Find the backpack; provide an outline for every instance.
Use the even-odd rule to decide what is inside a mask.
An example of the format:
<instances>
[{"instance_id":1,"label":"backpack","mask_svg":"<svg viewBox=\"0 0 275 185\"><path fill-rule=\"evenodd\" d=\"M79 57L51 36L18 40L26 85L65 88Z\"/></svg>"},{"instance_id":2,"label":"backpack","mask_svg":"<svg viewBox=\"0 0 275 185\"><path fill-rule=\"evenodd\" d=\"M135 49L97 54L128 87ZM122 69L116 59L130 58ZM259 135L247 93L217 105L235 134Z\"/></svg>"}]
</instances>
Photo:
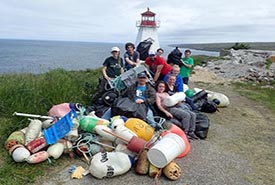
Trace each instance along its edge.
<instances>
[{"instance_id":1,"label":"backpack","mask_svg":"<svg viewBox=\"0 0 275 185\"><path fill-rule=\"evenodd\" d=\"M208 93L204 90L201 91L195 94L192 98L192 100L194 104L197 108L197 110L208 113L213 113L219 110L217 108L217 104L216 104L212 101L208 100L208 95L207 97Z\"/></svg>"},{"instance_id":2,"label":"backpack","mask_svg":"<svg viewBox=\"0 0 275 185\"><path fill-rule=\"evenodd\" d=\"M175 49L170 52L168 56L167 63L171 65L175 64L181 67L183 64L181 60L182 54L182 53L178 48L177 46Z\"/></svg>"},{"instance_id":3,"label":"backpack","mask_svg":"<svg viewBox=\"0 0 275 185\"><path fill-rule=\"evenodd\" d=\"M153 44L152 41L151 41L147 39L148 40L145 40L139 43L137 47L136 51L138 51L140 55L140 60L144 60L148 57L148 53L151 46Z\"/></svg>"},{"instance_id":4,"label":"backpack","mask_svg":"<svg viewBox=\"0 0 275 185\"><path fill-rule=\"evenodd\" d=\"M213 113L217 111L218 111L217 106L217 104L212 101L206 100L208 101L204 101L200 109L200 111L208 113Z\"/></svg>"},{"instance_id":5,"label":"backpack","mask_svg":"<svg viewBox=\"0 0 275 185\"><path fill-rule=\"evenodd\" d=\"M201 139L206 139L210 125L210 123L209 118L205 114L198 112L196 112L196 125L195 132L196 136L200 138Z\"/></svg>"}]
</instances>

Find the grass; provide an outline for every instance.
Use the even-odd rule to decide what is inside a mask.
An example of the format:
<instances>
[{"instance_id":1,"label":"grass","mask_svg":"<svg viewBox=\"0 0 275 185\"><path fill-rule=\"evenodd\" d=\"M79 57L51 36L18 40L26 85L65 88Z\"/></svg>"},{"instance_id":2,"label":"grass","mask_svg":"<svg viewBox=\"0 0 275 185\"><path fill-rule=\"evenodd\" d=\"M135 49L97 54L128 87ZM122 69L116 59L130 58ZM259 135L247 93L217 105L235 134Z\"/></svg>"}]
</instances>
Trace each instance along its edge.
<instances>
[{"instance_id":1,"label":"grass","mask_svg":"<svg viewBox=\"0 0 275 185\"><path fill-rule=\"evenodd\" d=\"M275 111L275 103L274 88L264 88L260 85L255 85L251 83L243 83L237 82L239 83L234 83L234 89L242 95L247 97L252 100L264 105L270 109L274 111Z\"/></svg>"},{"instance_id":2,"label":"grass","mask_svg":"<svg viewBox=\"0 0 275 185\"><path fill-rule=\"evenodd\" d=\"M0 127L0 146L4 145L7 138L12 132L23 129L25 127L29 124L27 118L12 116L13 112L20 112L34 114L47 115L47 112L53 105L65 102L81 103L85 105L90 105L90 98L92 93L95 92L98 81L98 77L102 75L100 69L95 70L77 71L79 72L73 71L69 72L61 69L57 69L44 74L37 75L31 74L18 74L0 75L0 116L1 120ZM1 158L0 162L1 166L0 171L1 178L0 179L0 184L24 184L33 182L38 175L42 175L49 166L47 163L43 163L35 165L31 165L26 163L17 163L13 162L7 151L2 147L0 147L0 153ZM62 160L58 160L54 166L59 164Z\"/></svg>"},{"instance_id":3,"label":"grass","mask_svg":"<svg viewBox=\"0 0 275 185\"><path fill-rule=\"evenodd\" d=\"M192 55L192 57L194 60L195 66L198 65L202 65L208 61L213 60L218 60L223 58L221 57L210 56L202 55Z\"/></svg>"},{"instance_id":4,"label":"grass","mask_svg":"<svg viewBox=\"0 0 275 185\"><path fill-rule=\"evenodd\" d=\"M266 62L266 69L270 69L270 67L272 64L273 63L271 59L267 59Z\"/></svg>"}]
</instances>

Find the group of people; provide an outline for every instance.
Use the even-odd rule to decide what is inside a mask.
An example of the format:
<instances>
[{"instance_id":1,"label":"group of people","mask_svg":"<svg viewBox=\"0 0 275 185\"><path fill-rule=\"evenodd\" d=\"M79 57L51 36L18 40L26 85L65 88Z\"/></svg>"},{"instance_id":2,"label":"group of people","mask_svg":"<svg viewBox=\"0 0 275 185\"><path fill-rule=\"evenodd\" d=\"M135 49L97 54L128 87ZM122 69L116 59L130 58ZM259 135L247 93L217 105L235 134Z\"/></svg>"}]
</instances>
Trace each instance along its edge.
<instances>
[{"instance_id":1,"label":"group of people","mask_svg":"<svg viewBox=\"0 0 275 185\"><path fill-rule=\"evenodd\" d=\"M164 106L164 99L178 92L184 92L184 84L188 84L190 72L194 64L194 60L190 57L191 53L190 49L185 51L185 56L182 60L183 65L180 67L177 65L170 66L162 56L164 50L160 47L157 52L150 50L144 64L153 76L153 86L148 83L148 77L146 73L142 72L137 75L137 82L128 88L123 92L122 96L126 96L134 102L138 104L145 104L147 109L147 115L146 119L147 123L156 128L157 126L154 119L154 110L158 109L158 113L169 119L172 118L178 120L178 124L185 132L190 139L198 139L198 137L194 134L195 128L196 115L194 111L196 108L190 98L186 97L185 101L180 101L175 105L171 107ZM117 47L112 47L111 52L112 56L109 57L104 61L102 71L105 81L112 80L127 70L140 65L139 53L135 51L135 47L133 43L126 43L125 46L126 51L123 56L124 60L120 57L120 49ZM106 119L110 119L112 115L112 111L110 107L103 115L102 118Z\"/></svg>"}]
</instances>

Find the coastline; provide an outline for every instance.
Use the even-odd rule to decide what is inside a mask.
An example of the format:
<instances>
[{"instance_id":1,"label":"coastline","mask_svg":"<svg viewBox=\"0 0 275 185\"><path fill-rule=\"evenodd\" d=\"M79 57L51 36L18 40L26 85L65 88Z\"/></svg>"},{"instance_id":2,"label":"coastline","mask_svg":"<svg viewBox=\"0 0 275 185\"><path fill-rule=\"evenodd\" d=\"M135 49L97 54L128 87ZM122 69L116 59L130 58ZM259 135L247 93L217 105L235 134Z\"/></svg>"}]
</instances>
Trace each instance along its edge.
<instances>
[{"instance_id":1,"label":"coastline","mask_svg":"<svg viewBox=\"0 0 275 185\"><path fill-rule=\"evenodd\" d=\"M222 49L227 48L229 48L235 44L237 42L232 42L228 43L207 43L189 44L172 44L168 46L174 47L178 46L180 48L186 48L200 50L209 51L213 51L218 52ZM258 50L271 50L275 51L275 42L238 42L248 44L251 48L249 49Z\"/></svg>"}]
</instances>

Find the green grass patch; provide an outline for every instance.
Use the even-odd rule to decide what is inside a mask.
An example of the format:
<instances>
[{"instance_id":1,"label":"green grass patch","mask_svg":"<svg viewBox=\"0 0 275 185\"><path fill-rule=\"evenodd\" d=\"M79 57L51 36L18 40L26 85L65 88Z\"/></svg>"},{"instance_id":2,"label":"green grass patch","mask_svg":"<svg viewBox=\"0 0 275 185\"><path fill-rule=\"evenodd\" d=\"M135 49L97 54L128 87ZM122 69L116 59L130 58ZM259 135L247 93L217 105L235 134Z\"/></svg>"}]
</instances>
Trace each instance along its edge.
<instances>
[{"instance_id":1,"label":"green grass patch","mask_svg":"<svg viewBox=\"0 0 275 185\"><path fill-rule=\"evenodd\" d=\"M198 65L202 65L206 63L211 60L215 60L224 59L221 57L210 56L202 55L192 55L192 57L194 60L195 66Z\"/></svg>"},{"instance_id":2,"label":"green grass patch","mask_svg":"<svg viewBox=\"0 0 275 185\"><path fill-rule=\"evenodd\" d=\"M15 163L4 147L5 141L12 132L20 130L27 126L29 123L28 118L12 116L13 112L20 112L34 114L47 115L47 111L54 105L66 102L81 103L84 105L90 105L91 95L96 91L96 87L98 83L98 77L102 76L100 68L96 70L76 71L66 71L61 69L57 69L46 73L37 75L31 74L16 74L0 75L0 137L0 164L1 165L0 172L1 176L0 180L0 184L21 184L32 183L38 175L43 175L46 169L54 164L49 165L46 161L40 164L32 165L25 163ZM59 161L63 161L60 159L53 165L58 165Z\"/></svg>"},{"instance_id":3,"label":"green grass patch","mask_svg":"<svg viewBox=\"0 0 275 185\"><path fill-rule=\"evenodd\" d=\"M273 63L271 59L267 59L266 62L266 69L270 69L270 67L272 64Z\"/></svg>"},{"instance_id":4,"label":"green grass patch","mask_svg":"<svg viewBox=\"0 0 275 185\"><path fill-rule=\"evenodd\" d=\"M234 89L242 95L252 100L264 105L270 109L274 111L275 111L275 103L274 88L270 87L271 88L263 88L262 86L253 84L251 83L243 83L237 82L239 83L234 83Z\"/></svg>"}]
</instances>

